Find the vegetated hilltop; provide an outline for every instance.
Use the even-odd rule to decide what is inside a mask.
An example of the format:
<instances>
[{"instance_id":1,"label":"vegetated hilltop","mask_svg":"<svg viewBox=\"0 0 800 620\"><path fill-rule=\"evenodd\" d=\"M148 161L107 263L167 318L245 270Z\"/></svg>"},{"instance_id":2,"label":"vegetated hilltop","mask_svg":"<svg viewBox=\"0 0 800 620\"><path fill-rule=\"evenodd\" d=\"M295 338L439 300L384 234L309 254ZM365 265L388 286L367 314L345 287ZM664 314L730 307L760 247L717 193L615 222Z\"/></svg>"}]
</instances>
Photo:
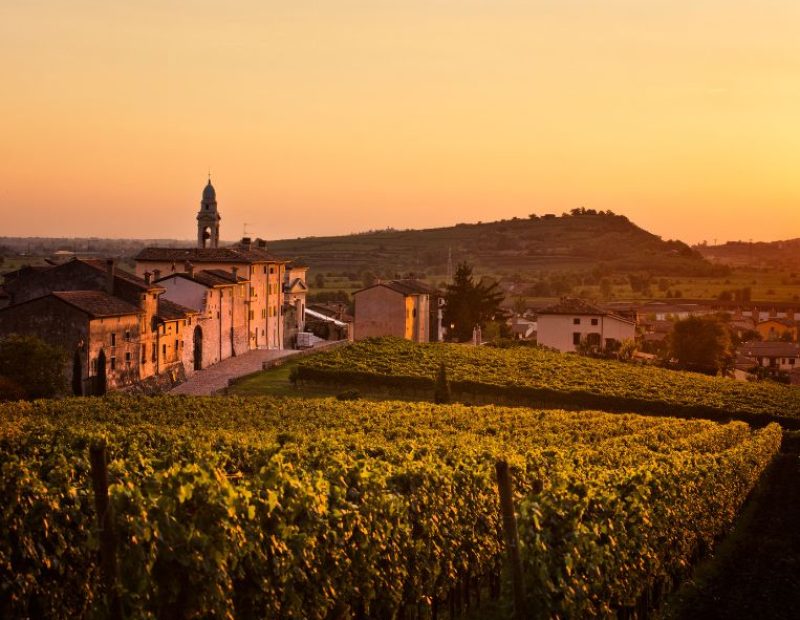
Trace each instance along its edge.
<instances>
[{"instance_id":1,"label":"vegetated hilltop","mask_svg":"<svg viewBox=\"0 0 800 620\"><path fill-rule=\"evenodd\" d=\"M694 249L711 262L737 267L743 267L776 268L792 270L800 270L800 238L771 242L757 242L733 241L720 245L697 245Z\"/></svg>"},{"instance_id":2,"label":"vegetated hilltop","mask_svg":"<svg viewBox=\"0 0 800 620\"><path fill-rule=\"evenodd\" d=\"M113 589L127 617L326 618L336 617L397 618L411 610L428 619L449 606L459 616L462 592L473 601L488 589L508 609L508 588L500 585L503 547L494 463L501 458L510 464L518 510L524 604L538 617L644 617L731 525L735 515L778 450L782 431L775 425L754 432L742 423L720 425L705 421L491 407L437 406L428 403L308 401L296 399L134 398L118 397L0 404L0 452L5 456L0 478L4 508L0 516L0 614L4 617L120 617L104 598L89 450L101 436L108 444L108 536L114 539L118 564Z\"/></svg>"},{"instance_id":3,"label":"vegetated hilltop","mask_svg":"<svg viewBox=\"0 0 800 620\"><path fill-rule=\"evenodd\" d=\"M575 210L559 217L549 215L473 224L458 224L451 227L420 230L387 230L331 237L312 237L271 241L268 248L277 255L301 258L313 268L332 271L369 269L375 271L415 272L426 271L445 272L450 251L454 262L467 261L486 273L589 270L601 264L616 272L648 272L654 275L715 275L727 269L710 264L699 253L681 241L665 241L635 225L624 216L601 212Z\"/></svg>"},{"instance_id":4,"label":"vegetated hilltop","mask_svg":"<svg viewBox=\"0 0 800 620\"><path fill-rule=\"evenodd\" d=\"M321 353L299 362L298 379L350 385L364 384L409 390L432 389L437 370L443 361L446 366L452 389L461 393L463 400L503 403L511 402L541 406L590 408L604 410L725 419L736 417L753 422L779 420L794 427L800 424L800 389L771 382L750 383L692 373L590 358L529 347L503 349L452 344L418 344L395 338L381 338L362 341L347 347Z\"/></svg>"}]
</instances>

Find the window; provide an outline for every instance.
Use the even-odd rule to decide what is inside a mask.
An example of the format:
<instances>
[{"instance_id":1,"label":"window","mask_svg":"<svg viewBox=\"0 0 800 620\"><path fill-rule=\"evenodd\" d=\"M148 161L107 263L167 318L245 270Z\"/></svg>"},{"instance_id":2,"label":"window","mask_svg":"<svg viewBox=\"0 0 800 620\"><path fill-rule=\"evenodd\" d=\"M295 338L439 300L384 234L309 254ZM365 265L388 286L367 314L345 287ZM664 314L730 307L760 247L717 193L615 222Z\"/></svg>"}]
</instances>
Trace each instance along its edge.
<instances>
[{"instance_id":1,"label":"window","mask_svg":"<svg viewBox=\"0 0 800 620\"><path fill-rule=\"evenodd\" d=\"M165 359L166 357L167 348L166 344L162 344L162 355Z\"/></svg>"},{"instance_id":2,"label":"window","mask_svg":"<svg viewBox=\"0 0 800 620\"><path fill-rule=\"evenodd\" d=\"M175 350L176 354L179 348L179 341L177 340L175 340Z\"/></svg>"},{"instance_id":3,"label":"window","mask_svg":"<svg viewBox=\"0 0 800 620\"><path fill-rule=\"evenodd\" d=\"M125 362L127 367L129 367L131 364L131 354L130 352L126 352L125 355Z\"/></svg>"},{"instance_id":4,"label":"window","mask_svg":"<svg viewBox=\"0 0 800 620\"><path fill-rule=\"evenodd\" d=\"M576 332L574 333L573 334L573 345L579 345L581 342L581 333L577 332Z\"/></svg>"},{"instance_id":5,"label":"window","mask_svg":"<svg viewBox=\"0 0 800 620\"><path fill-rule=\"evenodd\" d=\"M251 310L249 312L249 318L251 321L254 320L254 312L255 311Z\"/></svg>"},{"instance_id":6,"label":"window","mask_svg":"<svg viewBox=\"0 0 800 620\"><path fill-rule=\"evenodd\" d=\"M270 274L274 274L274 266L270 266L269 271Z\"/></svg>"},{"instance_id":7,"label":"window","mask_svg":"<svg viewBox=\"0 0 800 620\"><path fill-rule=\"evenodd\" d=\"M579 318L574 318L573 320L573 324L576 325L580 325L581 323L581 319Z\"/></svg>"},{"instance_id":8,"label":"window","mask_svg":"<svg viewBox=\"0 0 800 620\"><path fill-rule=\"evenodd\" d=\"M144 344L142 344L141 349L141 363L144 363L146 359L146 345Z\"/></svg>"},{"instance_id":9,"label":"window","mask_svg":"<svg viewBox=\"0 0 800 620\"><path fill-rule=\"evenodd\" d=\"M131 335L130 330L126 330L124 334L124 337L126 341L130 341L131 339Z\"/></svg>"},{"instance_id":10,"label":"window","mask_svg":"<svg viewBox=\"0 0 800 620\"><path fill-rule=\"evenodd\" d=\"M599 321L597 318L592 318L591 321L591 325L595 326L598 325Z\"/></svg>"},{"instance_id":11,"label":"window","mask_svg":"<svg viewBox=\"0 0 800 620\"><path fill-rule=\"evenodd\" d=\"M113 348L116 344L116 335L115 333L111 333L111 345Z\"/></svg>"},{"instance_id":12,"label":"window","mask_svg":"<svg viewBox=\"0 0 800 620\"><path fill-rule=\"evenodd\" d=\"M263 268L263 273L267 274L265 273L267 273L267 269L266 264Z\"/></svg>"},{"instance_id":13,"label":"window","mask_svg":"<svg viewBox=\"0 0 800 620\"><path fill-rule=\"evenodd\" d=\"M111 358L110 356L110 370L114 371L116 367L116 358L112 356Z\"/></svg>"},{"instance_id":14,"label":"window","mask_svg":"<svg viewBox=\"0 0 800 620\"><path fill-rule=\"evenodd\" d=\"M412 309L412 318L416 318L417 314L417 313L416 309Z\"/></svg>"},{"instance_id":15,"label":"window","mask_svg":"<svg viewBox=\"0 0 800 620\"><path fill-rule=\"evenodd\" d=\"M153 342L152 347L151 356L151 360L152 362L156 362L157 358L157 344Z\"/></svg>"}]
</instances>

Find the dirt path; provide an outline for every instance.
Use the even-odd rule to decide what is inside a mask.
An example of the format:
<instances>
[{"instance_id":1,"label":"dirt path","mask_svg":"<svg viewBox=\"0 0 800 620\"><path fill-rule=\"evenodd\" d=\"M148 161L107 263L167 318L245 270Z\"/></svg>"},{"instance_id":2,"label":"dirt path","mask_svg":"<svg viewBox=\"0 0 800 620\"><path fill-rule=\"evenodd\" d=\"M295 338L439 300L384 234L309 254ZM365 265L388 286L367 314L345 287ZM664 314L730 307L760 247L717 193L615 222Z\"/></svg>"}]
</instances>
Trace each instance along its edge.
<instances>
[{"instance_id":1,"label":"dirt path","mask_svg":"<svg viewBox=\"0 0 800 620\"><path fill-rule=\"evenodd\" d=\"M720 545L714 558L699 568L693 581L677 592L673 606L665 614L667 618L688 619L800 619L800 458L797 445L788 445L785 441L784 450L766 473L764 481L743 514L733 533Z\"/></svg>"},{"instance_id":2,"label":"dirt path","mask_svg":"<svg viewBox=\"0 0 800 620\"><path fill-rule=\"evenodd\" d=\"M264 362L284 357L296 355L300 352L296 350L253 350L238 356L227 359L206 369L198 371L184 383L171 390L170 394L177 395L181 394L197 396L212 395L216 392L228 386L228 380L259 371L263 366Z\"/></svg>"}]
</instances>

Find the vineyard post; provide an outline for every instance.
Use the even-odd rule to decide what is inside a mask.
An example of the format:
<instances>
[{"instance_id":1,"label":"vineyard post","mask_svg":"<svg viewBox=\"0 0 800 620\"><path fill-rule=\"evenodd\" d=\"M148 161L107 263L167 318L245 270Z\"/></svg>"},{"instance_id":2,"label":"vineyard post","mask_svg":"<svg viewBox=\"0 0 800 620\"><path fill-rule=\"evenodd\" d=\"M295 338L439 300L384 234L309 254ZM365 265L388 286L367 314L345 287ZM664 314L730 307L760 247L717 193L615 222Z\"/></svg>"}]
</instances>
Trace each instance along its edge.
<instances>
[{"instance_id":1,"label":"vineyard post","mask_svg":"<svg viewBox=\"0 0 800 620\"><path fill-rule=\"evenodd\" d=\"M110 617L122 618L122 608L117 586L116 545L113 530L113 521L108 492L107 452L105 442L92 444L89 450L90 454L91 476L100 537L100 550L101 570L108 599Z\"/></svg>"},{"instance_id":2,"label":"vineyard post","mask_svg":"<svg viewBox=\"0 0 800 620\"><path fill-rule=\"evenodd\" d=\"M506 555L513 586L514 618L520 620L526 617L525 610L525 600L521 559L519 551L519 540L516 517L514 509L511 476L508 464L505 460L500 460L495 463L500 500L500 506L506 550Z\"/></svg>"}]
</instances>

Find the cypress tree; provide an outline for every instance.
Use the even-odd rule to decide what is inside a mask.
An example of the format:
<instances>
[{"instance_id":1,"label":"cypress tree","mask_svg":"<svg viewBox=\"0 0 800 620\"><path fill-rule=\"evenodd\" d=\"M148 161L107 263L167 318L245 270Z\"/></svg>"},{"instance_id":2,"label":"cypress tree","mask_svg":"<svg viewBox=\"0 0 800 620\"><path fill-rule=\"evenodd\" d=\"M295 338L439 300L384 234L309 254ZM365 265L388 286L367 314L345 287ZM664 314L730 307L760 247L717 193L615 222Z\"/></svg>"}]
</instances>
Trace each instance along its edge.
<instances>
[{"instance_id":1,"label":"cypress tree","mask_svg":"<svg viewBox=\"0 0 800 620\"><path fill-rule=\"evenodd\" d=\"M434 394L434 402L437 404L446 404L451 402L451 394L450 387L446 372L445 365L443 361L440 365L436 378Z\"/></svg>"},{"instance_id":2,"label":"cypress tree","mask_svg":"<svg viewBox=\"0 0 800 620\"><path fill-rule=\"evenodd\" d=\"M77 349L73 358L72 381L72 391L75 396L83 396L82 371L82 365L80 353Z\"/></svg>"}]
</instances>

